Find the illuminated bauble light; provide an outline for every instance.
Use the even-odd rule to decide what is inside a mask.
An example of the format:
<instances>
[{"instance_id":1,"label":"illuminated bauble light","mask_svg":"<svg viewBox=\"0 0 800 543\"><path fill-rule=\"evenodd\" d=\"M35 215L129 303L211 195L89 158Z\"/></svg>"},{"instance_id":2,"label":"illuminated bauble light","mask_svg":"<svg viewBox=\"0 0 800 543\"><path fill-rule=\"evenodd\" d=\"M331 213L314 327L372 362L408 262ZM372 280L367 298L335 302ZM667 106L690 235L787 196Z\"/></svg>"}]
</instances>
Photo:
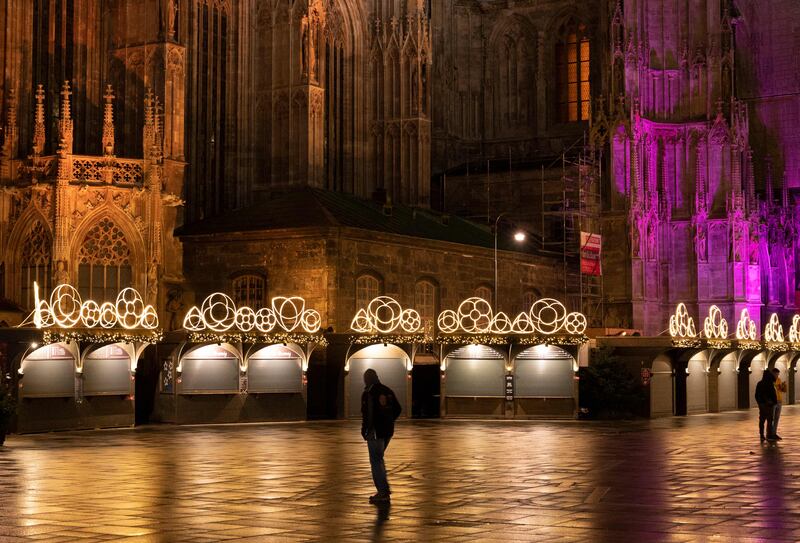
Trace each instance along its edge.
<instances>
[{"instance_id":1,"label":"illuminated bauble light","mask_svg":"<svg viewBox=\"0 0 800 543\"><path fill-rule=\"evenodd\" d=\"M351 330L358 333L371 333L388 334L400 331L410 334L422 332L422 318L415 309L403 309L400 303L392 297L386 296L378 296L370 301L365 308L359 308L351 322Z\"/></svg>"},{"instance_id":2,"label":"illuminated bauble light","mask_svg":"<svg viewBox=\"0 0 800 543\"><path fill-rule=\"evenodd\" d=\"M467 333L474 334L489 333L491 330L491 325L493 318L493 311L490 303L484 299L477 297L473 297L465 300L460 304L457 311L458 317L458 326Z\"/></svg>"},{"instance_id":3,"label":"illuminated bauble light","mask_svg":"<svg viewBox=\"0 0 800 543\"><path fill-rule=\"evenodd\" d=\"M793 317L792 324L789 331L789 341L793 343L800 343L800 315L794 315Z\"/></svg>"},{"instance_id":4,"label":"illuminated bauble light","mask_svg":"<svg viewBox=\"0 0 800 543\"><path fill-rule=\"evenodd\" d=\"M782 326L776 313L772 313L766 326L764 332L764 340L771 343L784 342L784 335Z\"/></svg>"},{"instance_id":5,"label":"illuminated bauble light","mask_svg":"<svg viewBox=\"0 0 800 543\"><path fill-rule=\"evenodd\" d=\"M745 308L741 310L739 321L737 322L736 335L737 340L753 341L757 341L757 328L755 322L750 317L748 308Z\"/></svg>"},{"instance_id":6,"label":"illuminated bauble light","mask_svg":"<svg viewBox=\"0 0 800 543\"><path fill-rule=\"evenodd\" d=\"M128 329L140 328L155 329L158 325L158 318L154 308L144 305L141 295L134 288L124 288L118 295L115 302L104 302L100 304L93 300L82 301L79 293L73 286L66 284L55 286L48 301L39 298L38 285L35 281L33 285L35 306L33 313L20 326L32 323L38 328L57 327L67 329L78 326L90 329L100 327L109 329L118 327Z\"/></svg>"},{"instance_id":7,"label":"illuminated bauble light","mask_svg":"<svg viewBox=\"0 0 800 543\"><path fill-rule=\"evenodd\" d=\"M514 235L514 240L517 242L521 242L525 241L527 235L523 232L516 232Z\"/></svg>"},{"instance_id":8,"label":"illuminated bauble light","mask_svg":"<svg viewBox=\"0 0 800 543\"><path fill-rule=\"evenodd\" d=\"M437 321L437 325L440 331L447 334L451 334L457 332L459 327L458 320L458 316L454 310L444 310L439 314Z\"/></svg>"},{"instance_id":9,"label":"illuminated bauble light","mask_svg":"<svg viewBox=\"0 0 800 543\"><path fill-rule=\"evenodd\" d=\"M278 325L284 330L288 332L294 331L300 324L303 312L305 311L305 300L300 297L276 297L272 299L272 308L277 320Z\"/></svg>"},{"instance_id":10,"label":"illuminated bauble light","mask_svg":"<svg viewBox=\"0 0 800 543\"><path fill-rule=\"evenodd\" d=\"M574 335L583 334L586 329L588 324L586 316L579 312L572 312L566 315L564 322L564 328L567 333Z\"/></svg>"},{"instance_id":11,"label":"illuminated bauble light","mask_svg":"<svg viewBox=\"0 0 800 543\"><path fill-rule=\"evenodd\" d=\"M513 328L512 323L510 319L505 313L501 311L494 315L491 325L492 332L499 334L506 334L511 333Z\"/></svg>"},{"instance_id":12,"label":"illuminated bauble light","mask_svg":"<svg viewBox=\"0 0 800 543\"><path fill-rule=\"evenodd\" d=\"M550 298L545 298L536 301L532 306L530 310L530 316L535 332L541 333L546 335L555 334L563 327L567 312L565 306L557 300Z\"/></svg>"},{"instance_id":13,"label":"illuminated bauble light","mask_svg":"<svg viewBox=\"0 0 800 543\"><path fill-rule=\"evenodd\" d=\"M728 324L721 311L718 306L714 305L709 307L709 315L704 320L703 334L708 339L726 339L728 335Z\"/></svg>"},{"instance_id":14,"label":"illuminated bauble light","mask_svg":"<svg viewBox=\"0 0 800 543\"><path fill-rule=\"evenodd\" d=\"M533 323L530 318L530 315L526 312L521 312L515 319L512 326L514 332L520 334L530 334L535 332Z\"/></svg>"},{"instance_id":15,"label":"illuminated bauble light","mask_svg":"<svg viewBox=\"0 0 800 543\"><path fill-rule=\"evenodd\" d=\"M300 297L276 297L271 300L271 307L263 308L256 310L248 306L237 307L232 298L225 294L217 292L206 297L200 307L194 306L188 311L184 319L184 329L194 332L208 331L219 333L234 329L246 333L257 331L261 333L272 333L277 327L287 334L301 329L308 334L318 333L321 327L321 315L313 309L306 309L306 301ZM297 341L303 340L298 336Z\"/></svg>"},{"instance_id":16,"label":"illuminated bauble light","mask_svg":"<svg viewBox=\"0 0 800 543\"><path fill-rule=\"evenodd\" d=\"M669 325L669 329L670 335L674 338L695 338L697 335L693 319L689 316L688 311L684 303L679 303L674 314L670 316Z\"/></svg>"}]
</instances>

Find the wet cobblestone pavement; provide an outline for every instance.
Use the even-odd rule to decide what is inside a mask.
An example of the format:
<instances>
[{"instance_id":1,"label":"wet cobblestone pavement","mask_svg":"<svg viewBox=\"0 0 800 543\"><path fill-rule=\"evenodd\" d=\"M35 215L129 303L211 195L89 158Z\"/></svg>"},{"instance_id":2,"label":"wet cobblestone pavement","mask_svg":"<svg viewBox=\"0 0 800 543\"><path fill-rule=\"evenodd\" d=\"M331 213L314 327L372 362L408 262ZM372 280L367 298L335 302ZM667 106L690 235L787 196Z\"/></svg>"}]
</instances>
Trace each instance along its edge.
<instances>
[{"instance_id":1,"label":"wet cobblestone pavement","mask_svg":"<svg viewBox=\"0 0 800 543\"><path fill-rule=\"evenodd\" d=\"M784 407L780 445L762 446L757 441L755 411L630 423L432 421L401 423L386 455L394 497L390 509L379 509L366 502L372 489L366 450L355 423L341 422L191 427L159 427L10 437L0 452L0 541L83 541L169 542L254 541L534 541L649 542L720 541L743 542L800 541L800 407Z\"/></svg>"}]
</instances>

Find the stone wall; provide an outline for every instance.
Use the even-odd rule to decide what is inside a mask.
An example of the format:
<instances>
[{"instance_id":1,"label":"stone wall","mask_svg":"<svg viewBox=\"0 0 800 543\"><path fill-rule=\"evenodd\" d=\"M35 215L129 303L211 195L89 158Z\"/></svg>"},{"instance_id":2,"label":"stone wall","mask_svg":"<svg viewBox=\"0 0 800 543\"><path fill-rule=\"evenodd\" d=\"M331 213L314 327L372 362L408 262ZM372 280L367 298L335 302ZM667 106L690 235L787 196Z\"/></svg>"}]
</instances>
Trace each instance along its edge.
<instances>
[{"instance_id":1,"label":"stone wall","mask_svg":"<svg viewBox=\"0 0 800 543\"><path fill-rule=\"evenodd\" d=\"M405 306L413 308L415 282L425 278L438 286L438 310L454 308L464 299L473 295L479 286L491 287L494 281L493 251L489 249L350 229L290 231L282 231L190 237L184 238L186 277L197 302L213 291L230 292L232 279L237 273L256 272L267 276L268 290L267 297L296 295L304 297L308 305L321 313L324 327L331 326L338 333L347 332L355 312L355 287L357 277L364 273L370 273L381 279L383 294L395 297ZM522 300L526 293L563 298L558 290L560 263L545 258L501 251L499 261L500 309L510 313L522 310Z\"/></svg>"}]
</instances>

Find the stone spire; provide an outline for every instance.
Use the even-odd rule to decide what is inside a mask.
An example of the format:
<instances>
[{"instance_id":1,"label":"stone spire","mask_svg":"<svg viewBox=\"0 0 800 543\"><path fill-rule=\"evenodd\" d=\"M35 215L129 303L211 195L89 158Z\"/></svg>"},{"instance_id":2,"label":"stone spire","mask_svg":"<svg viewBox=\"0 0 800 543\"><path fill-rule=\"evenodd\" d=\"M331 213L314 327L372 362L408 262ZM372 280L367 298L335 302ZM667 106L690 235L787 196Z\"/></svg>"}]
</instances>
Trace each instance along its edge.
<instances>
[{"instance_id":1,"label":"stone spire","mask_svg":"<svg viewBox=\"0 0 800 543\"><path fill-rule=\"evenodd\" d=\"M4 129L4 138L2 150L2 156L6 159L12 159L16 156L17 136L17 102L15 90L12 87L9 91L7 102L7 110L6 123Z\"/></svg>"},{"instance_id":2,"label":"stone spire","mask_svg":"<svg viewBox=\"0 0 800 543\"><path fill-rule=\"evenodd\" d=\"M748 147L746 153L746 163L747 167L746 174L746 195L748 210L751 213L755 212L758 207L755 192L755 181L752 148Z\"/></svg>"},{"instance_id":3,"label":"stone spire","mask_svg":"<svg viewBox=\"0 0 800 543\"><path fill-rule=\"evenodd\" d=\"M772 173L772 161L770 157L765 158L765 185L766 199L767 207L771 207L774 203L774 191Z\"/></svg>"},{"instance_id":4,"label":"stone spire","mask_svg":"<svg viewBox=\"0 0 800 543\"><path fill-rule=\"evenodd\" d=\"M59 154L64 154L71 155L73 151L73 122L71 116L71 108L70 97L71 93L69 82L65 81L60 92L61 98L60 118L58 123L59 129Z\"/></svg>"},{"instance_id":5,"label":"stone spire","mask_svg":"<svg viewBox=\"0 0 800 543\"><path fill-rule=\"evenodd\" d=\"M38 84L35 96L36 103L35 112L34 132L33 137L33 157L40 157L44 151L46 143L45 114L45 108L44 104L45 94L44 89L42 84Z\"/></svg>"},{"instance_id":6,"label":"stone spire","mask_svg":"<svg viewBox=\"0 0 800 543\"><path fill-rule=\"evenodd\" d=\"M102 139L103 154L107 157L114 157L115 140L114 123L113 101L115 97L110 83L106 88L104 96L105 100L104 109L104 117Z\"/></svg>"}]
</instances>

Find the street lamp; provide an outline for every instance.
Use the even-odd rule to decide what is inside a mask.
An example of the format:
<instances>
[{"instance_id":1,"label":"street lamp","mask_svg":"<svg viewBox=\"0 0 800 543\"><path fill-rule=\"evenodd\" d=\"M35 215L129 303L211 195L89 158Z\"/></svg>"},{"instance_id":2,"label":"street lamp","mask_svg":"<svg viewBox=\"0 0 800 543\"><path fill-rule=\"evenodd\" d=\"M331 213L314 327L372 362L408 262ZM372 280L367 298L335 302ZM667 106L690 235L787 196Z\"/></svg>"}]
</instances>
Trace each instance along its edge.
<instances>
[{"instance_id":1,"label":"street lamp","mask_svg":"<svg viewBox=\"0 0 800 543\"><path fill-rule=\"evenodd\" d=\"M494 303L494 309L497 310L499 293L498 286L498 227L500 219L504 216L508 214L508 212L502 212L496 218L494 226ZM526 234L522 231L518 231L514 233L513 239L518 243L524 242L526 239Z\"/></svg>"}]
</instances>

